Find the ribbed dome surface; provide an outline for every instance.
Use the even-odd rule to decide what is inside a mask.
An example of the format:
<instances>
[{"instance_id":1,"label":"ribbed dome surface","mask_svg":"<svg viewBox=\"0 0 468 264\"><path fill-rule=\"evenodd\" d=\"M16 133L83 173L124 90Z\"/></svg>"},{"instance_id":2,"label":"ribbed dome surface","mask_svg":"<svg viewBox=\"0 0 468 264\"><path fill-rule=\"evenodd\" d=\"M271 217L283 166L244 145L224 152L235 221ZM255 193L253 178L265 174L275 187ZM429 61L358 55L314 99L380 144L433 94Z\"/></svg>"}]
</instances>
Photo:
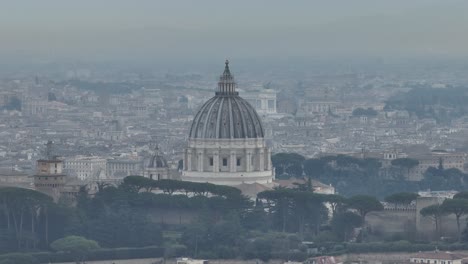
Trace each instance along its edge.
<instances>
[{"instance_id":1,"label":"ribbed dome surface","mask_svg":"<svg viewBox=\"0 0 468 264\"><path fill-rule=\"evenodd\" d=\"M190 134L190 138L211 138L215 139L230 138L264 138L264 133L260 118L253 107L246 101L236 94L217 94L203 105L195 117L191 127Z\"/></svg>"},{"instance_id":2,"label":"ribbed dome surface","mask_svg":"<svg viewBox=\"0 0 468 264\"><path fill-rule=\"evenodd\" d=\"M155 152L155 153L150 159L148 163L147 168L164 168L168 167L166 159L163 157L159 150L159 147L156 147Z\"/></svg>"},{"instance_id":3,"label":"ribbed dome surface","mask_svg":"<svg viewBox=\"0 0 468 264\"><path fill-rule=\"evenodd\" d=\"M224 72L220 77L217 90L214 97L209 100L204 104L196 115L192 124L190 134L190 138L218 139L227 138L264 138L264 133L260 119L255 110L249 103L240 97L236 91L236 84L233 77L230 72L229 65L229 61L226 60Z\"/></svg>"},{"instance_id":4,"label":"ribbed dome surface","mask_svg":"<svg viewBox=\"0 0 468 264\"><path fill-rule=\"evenodd\" d=\"M167 167L167 163L165 159L163 157L159 156L152 156L148 164L148 168L165 168Z\"/></svg>"}]
</instances>

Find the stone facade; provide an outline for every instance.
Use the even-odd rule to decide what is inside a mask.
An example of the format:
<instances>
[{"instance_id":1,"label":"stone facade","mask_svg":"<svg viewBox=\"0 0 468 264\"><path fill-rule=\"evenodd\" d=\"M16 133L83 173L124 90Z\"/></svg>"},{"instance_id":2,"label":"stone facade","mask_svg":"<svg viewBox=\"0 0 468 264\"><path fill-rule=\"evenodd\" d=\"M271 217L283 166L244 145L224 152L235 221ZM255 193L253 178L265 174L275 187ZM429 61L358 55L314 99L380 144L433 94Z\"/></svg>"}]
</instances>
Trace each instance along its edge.
<instances>
[{"instance_id":1,"label":"stone facade","mask_svg":"<svg viewBox=\"0 0 468 264\"><path fill-rule=\"evenodd\" d=\"M184 169L182 173L182 180L186 180L200 182L207 182L226 185L238 185L244 183L255 183L268 184L273 182L273 176L271 158L271 153L263 138L255 139L218 139L214 140L204 139L194 139L189 141L189 145L184 154Z\"/></svg>"}]
</instances>

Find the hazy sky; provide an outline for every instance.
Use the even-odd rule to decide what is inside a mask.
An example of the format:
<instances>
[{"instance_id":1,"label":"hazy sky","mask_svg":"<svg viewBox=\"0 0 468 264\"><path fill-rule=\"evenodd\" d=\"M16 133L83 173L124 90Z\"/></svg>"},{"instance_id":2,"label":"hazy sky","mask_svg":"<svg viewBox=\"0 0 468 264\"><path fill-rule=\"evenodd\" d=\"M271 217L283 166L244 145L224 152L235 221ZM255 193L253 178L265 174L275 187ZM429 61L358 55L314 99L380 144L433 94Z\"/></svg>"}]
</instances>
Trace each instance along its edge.
<instances>
[{"instance_id":1,"label":"hazy sky","mask_svg":"<svg viewBox=\"0 0 468 264\"><path fill-rule=\"evenodd\" d=\"M0 0L0 59L30 58L54 59L58 58L88 60L129 59L188 58L192 59L236 57L270 57L347 55L394 56L428 55L447 56L468 55L468 0L325 0L321 1L307 0L227 0L169 0L165 1L145 0Z\"/></svg>"}]
</instances>

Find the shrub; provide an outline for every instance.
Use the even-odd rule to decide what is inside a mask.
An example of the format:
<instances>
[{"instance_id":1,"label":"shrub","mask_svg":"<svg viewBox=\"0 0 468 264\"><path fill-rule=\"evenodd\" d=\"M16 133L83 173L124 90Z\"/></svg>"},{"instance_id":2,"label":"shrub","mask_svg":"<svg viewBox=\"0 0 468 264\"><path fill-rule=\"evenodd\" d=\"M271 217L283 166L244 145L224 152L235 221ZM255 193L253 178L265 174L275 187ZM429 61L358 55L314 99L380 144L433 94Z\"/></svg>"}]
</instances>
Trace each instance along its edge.
<instances>
[{"instance_id":1,"label":"shrub","mask_svg":"<svg viewBox=\"0 0 468 264\"><path fill-rule=\"evenodd\" d=\"M97 260L107 260L128 259L145 258L149 258L164 257L164 249L160 247L150 246L151 247L135 248L121 248L105 249L101 249L90 251L87 257L88 260L96 261ZM30 254L40 263L59 262L71 262L75 260L73 255L71 253L63 252L39 252ZM176 256L181 256L180 254Z\"/></svg>"},{"instance_id":2,"label":"shrub","mask_svg":"<svg viewBox=\"0 0 468 264\"><path fill-rule=\"evenodd\" d=\"M19 253L12 253L8 254L0 255L0 264L32 264L39 263L34 257L29 254Z\"/></svg>"}]
</instances>

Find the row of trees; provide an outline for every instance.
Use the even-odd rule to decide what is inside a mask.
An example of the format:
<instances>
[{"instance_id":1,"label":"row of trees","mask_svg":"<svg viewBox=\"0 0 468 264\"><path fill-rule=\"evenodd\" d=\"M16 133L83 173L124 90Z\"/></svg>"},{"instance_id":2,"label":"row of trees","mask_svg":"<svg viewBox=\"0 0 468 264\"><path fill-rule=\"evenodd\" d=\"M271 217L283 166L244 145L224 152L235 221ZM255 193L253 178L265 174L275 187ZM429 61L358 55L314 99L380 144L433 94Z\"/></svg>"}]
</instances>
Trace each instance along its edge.
<instances>
[{"instance_id":1,"label":"row of trees","mask_svg":"<svg viewBox=\"0 0 468 264\"><path fill-rule=\"evenodd\" d=\"M0 188L0 209L3 213L3 218L1 218L0 223L3 227L0 231L2 238L0 244L6 249L17 249L21 250L26 249L35 249L41 241L48 244L49 238L49 217L51 209L55 208L51 198L44 194L28 189L12 188L9 187L5 188Z\"/></svg>"},{"instance_id":2,"label":"row of trees","mask_svg":"<svg viewBox=\"0 0 468 264\"><path fill-rule=\"evenodd\" d=\"M422 216L430 217L434 224L436 237L440 237L441 232L442 228L442 217L446 215L454 215L456 219L458 235L458 241L462 241L462 236L460 219L465 215L468 215L468 192L460 192L453 197L453 199L448 199L444 200L442 204L436 204L425 207L420 212ZM465 233L466 238L468 238L467 233Z\"/></svg>"},{"instance_id":3,"label":"row of trees","mask_svg":"<svg viewBox=\"0 0 468 264\"><path fill-rule=\"evenodd\" d=\"M272 162L278 178L285 178L296 177L298 178L307 177L318 180L327 184L332 184L338 192L346 196L350 196L358 194L363 194L375 196L381 199L395 192L417 192L423 190L453 190L462 191L468 188L468 175L455 168L445 169L441 159L438 166L428 168L424 174L423 180L419 182L410 181L406 180L410 173L411 169L419 165L418 160L407 158L401 158L392 160L391 165L383 168L381 162L374 158L357 158L345 155L327 156L319 158L307 159L298 154L292 153L279 153L272 156Z\"/></svg>"},{"instance_id":4,"label":"row of trees","mask_svg":"<svg viewBox=\"0 0 468 264\"><path fill-rule=\"evenodd\" d=\"M135 191L139 192L143 190L147 192L150 192L157 189L163 191L164 193L172 195L175 192L184 193L188 196L203 196L212 195L226 197L234 196L238 196L242 193L239 189L229 186L217 185L209 183L200 183L184 181L172 180L168 179L154 180L145 177L139 176L129 176L124 179L124 184L130 187L135 188Z\"/></svg>"},{"instance_id":5,"label":"row of trees","mask_svg":"<svg viewBox=\"0 0 468 264\"><path fill-rule=\"evenodd\" d=\"M378 115L378 113L375 109L371 108L363 109L365 108L357 108L353 110L352 115L355 116L363 116L374 117Z\"/></svg>"},{"instance_id":6,"label":"row of trees","mask_svg":"<svg viewBox=\"0 0 468 264\"><path fill-rule=\"evenodd\" d=\"M355 195L348 198L336 194L330 195L314 193L310 184L297 185L295 189L280 188L261 192L255 202L245 197L235 188L208 184L166 180L157 181L137 176L129 176L118 186L101 185L98 192L92 198L83 190L77 195L76 206L53 203L49 197L32 190L13 188L0 188L1 212L3 216L0 220L0 231L2 235L0 242L0 252L59 249L56 242L52 247L50 242L71 235L70 241L80 240L76 236L88 238L104 248L160 246L164 245L169 248L181 248L189 255L206 258L256 257L265 259L287 255L295 252L302 256L306 255L306 250L300 242L305 240L309 241L324 242L368 241L371 237L365 236L366 232L356 232L360 227L364 230L366 219L370 212L383 210L383 206L375 197L366 195ZM461 193L452 200L448 200L437 209L443 208L445 214L453 213L456 217L460 228L460 220L468 211L468 194ZM167 212L171 209L181 210L193 220L190 224L163 223L159 221L161 212ZM418 197L413 193L399 193L386 197L385 201L400 206L408 205ZM440 216L429 209L420 212L426 217Z\"/></svg>"},{"instance_id":7,"label":"row of trees","mask_svg":"<svg viewBox=\"0 0 468 264\"><path fill-rule=\"evenodd\" d=\"M318 158L306 159L301 155L293 153L279 153L272 156L272 163L275 168L277 177L282 178L298 177L299 178L306 176L334 186L338 192L346 196L361 194L376 196L382 198L395 192L403 191L414 192L418 190L418 185L414 183L405 183L404 178L409 172L411 168L418 165L418 161L413 159L404 158L393 160L391 168L386 169L384 174L381 162L377 159L373 158L357 158L345 155L329 156Z\"/></svg>"},{"instance_id":8,"label":"row of trees","mask_svg":"<svg viewBox=\"0 0 468 264\"><path fill-rule=\"evenodd\" d=\"M104 247L136 247L162 245L163 241L161 224L153 220L160 218L155 213L155 209L181 209L193 212L200 210L219 217L231 210L249 209L252 203L236 188L218 185L166 180L156 181L139 176L132 176L127 178L118 186L100 184L98 193L90 197L84 187L78 194L75 207L65 202L54 203L49 196L33 190L18 188L0 188L0 253L18 250L31 250L48 249L51 241L70 235L82 236L96 241ZM161 192L152 192L157 189Z\"/></svg>"},{"instance_id":9,"label":"row of trees","mask_svg":"<svg viewBox=\"0 0 468 264\"><path fill-rule=\"evenodd\" d=\"M383 206L375 197L360 195L347 198L337 195L327 195L314 193L303 186L298 185L296 189L281 188L264 191L258 194L256 202L249 207L241 206L222 213L220 218L215 218L207 212L203 214L183 232L182 241L193 256L207 258L219 258L240 256L264 258L273 254L271 244L280 242L271 241L273 234L296 234L298 241L308 240L333 241L347 241L353 237L355 228L363 226L365 219L369 212L383 210ZM278 239L286 243L277 254L287 255L290 250L300 250L301 243L294 243L283 237Z\"/></svg>"}]
</instances>

